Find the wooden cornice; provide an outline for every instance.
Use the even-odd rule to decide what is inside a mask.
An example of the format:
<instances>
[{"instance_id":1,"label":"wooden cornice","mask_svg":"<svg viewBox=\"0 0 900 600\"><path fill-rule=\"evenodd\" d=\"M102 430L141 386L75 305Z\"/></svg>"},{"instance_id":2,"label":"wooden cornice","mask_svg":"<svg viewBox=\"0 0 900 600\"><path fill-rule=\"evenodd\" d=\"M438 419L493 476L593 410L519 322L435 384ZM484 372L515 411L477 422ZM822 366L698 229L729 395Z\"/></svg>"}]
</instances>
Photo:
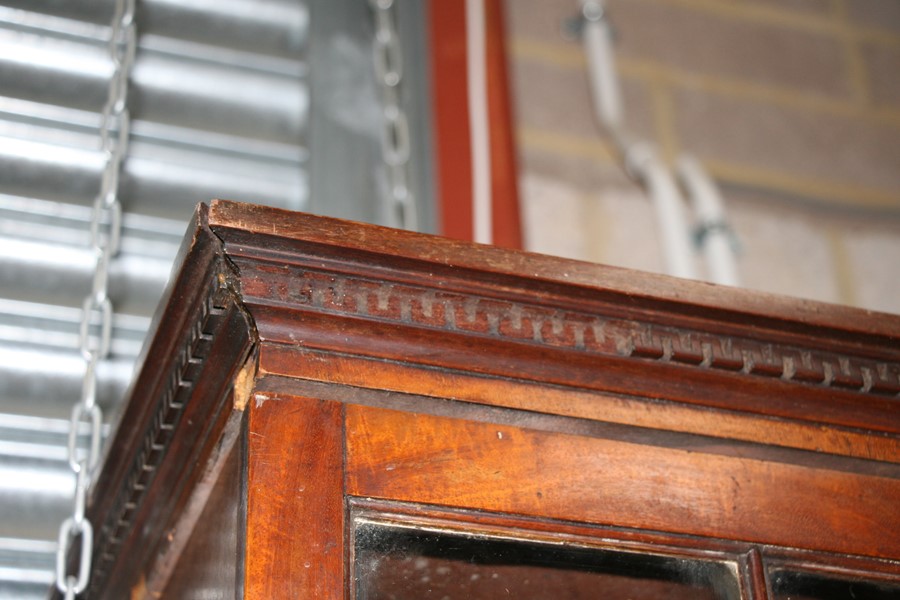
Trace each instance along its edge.
<instances>
[{"instance_id":1,"label":"wooden cornice","mask_svg":"<svg viewBox=\"0 0 900 600\"><path fill-rule=\"evenodd\" d=\"M242 301L255 321L263 344L336 352L521 380L538 380L566 386L891 434L900 433L900 317L889 315L472 244L309 215L296 216L281 210L215 201L209 211L209 228L222 240L224 251L240 274ZM272 374L290 376L274 364Z\"/></svg>"}]
</instances>

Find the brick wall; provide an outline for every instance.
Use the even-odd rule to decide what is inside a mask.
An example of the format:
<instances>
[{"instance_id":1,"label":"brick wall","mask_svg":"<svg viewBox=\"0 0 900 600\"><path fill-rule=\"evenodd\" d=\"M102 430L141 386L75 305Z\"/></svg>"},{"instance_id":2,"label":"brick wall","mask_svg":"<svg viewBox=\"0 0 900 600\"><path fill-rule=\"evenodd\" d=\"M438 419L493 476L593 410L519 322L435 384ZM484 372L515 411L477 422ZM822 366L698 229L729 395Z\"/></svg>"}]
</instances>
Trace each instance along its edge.
<instances>
[{"instance_id":1,"label":"brick wall","mask_svg":"<svg viewBox=\"0 0 900 600\"><path fill-rule=\"evenodd\" d=\"M900 0L608 0L609 13L618 32L617 56L630 132L656 142L668 160L685 151L701 158L724 192L729 217L742 242L741 277L746 287L900 313ZM522 183L523 212L529 249L650 271L662 270L651 207L640 188L626 178L591 112L581 44L562 35L562 22L577 12L578 0L506 0Z\"/></svg>"}]
</instances>

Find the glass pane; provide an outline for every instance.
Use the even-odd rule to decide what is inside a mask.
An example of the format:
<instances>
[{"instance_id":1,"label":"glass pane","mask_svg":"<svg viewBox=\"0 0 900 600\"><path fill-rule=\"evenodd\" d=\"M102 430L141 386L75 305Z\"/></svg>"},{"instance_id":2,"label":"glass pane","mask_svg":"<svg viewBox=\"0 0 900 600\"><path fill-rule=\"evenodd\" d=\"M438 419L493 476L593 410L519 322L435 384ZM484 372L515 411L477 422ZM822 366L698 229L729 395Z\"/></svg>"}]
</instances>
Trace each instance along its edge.
<instances>
[{"instance_id":1,"label":"glass pane","mask_svg":"<svg viewBox=\"0 0 900 600\"><path fill-rule=\"evenodd\" d=\"M814 574L780 570L770 571L770 579L774 597L779 600L895 600L900 599L900 584L836 578Z\"/></svg>"},{"instance_id":2,"label":"glass pane","mask_svg":"<svg viewBox=\"0 0 900 600\"><path fill-rule=\"evenodd\" d=\"M415 529L358 521L355 539L355 572L358 600L455 600L499 598L567 600L593 599L616 600L667 600L740 599L740 594L733 564L725 562L705 561L522 540L468 536L457 533Z\"/></svg>"}]
</instances>

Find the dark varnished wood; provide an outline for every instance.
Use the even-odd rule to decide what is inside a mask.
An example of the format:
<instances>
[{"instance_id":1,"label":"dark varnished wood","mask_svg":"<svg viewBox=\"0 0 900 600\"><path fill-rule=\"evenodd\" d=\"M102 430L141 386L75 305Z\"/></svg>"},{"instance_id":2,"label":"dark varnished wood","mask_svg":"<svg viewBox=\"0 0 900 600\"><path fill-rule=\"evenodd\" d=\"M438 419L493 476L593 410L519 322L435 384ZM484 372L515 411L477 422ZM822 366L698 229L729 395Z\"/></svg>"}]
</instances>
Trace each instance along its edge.
<instances>
[{"instance_id":1,"label":"dark varnished wood","mask_svg":"<svg viewBox=\"0 0 900 600\"><path fill-rule=\"evenodd\" d=\"M145 348L140 372L131 387L130 399L124 411L95 488L105 492L96 496L87 513L96 530L90 596L121 599L130 595L133 589L144 589L159 569L154 564L165 560L169 546L181 547L185 539L172 531L188 533L202 506L192 499L208 494L221 461L236 437L240 408L233 405L235 381L252 350L253 334L250 321L239 302L233 273L215 236L200 224L206 217L206 209L200 209L180 254L184 259L184 267L172 281L154 321L152 342ZM170 560L163 570L172 568Z\"/></svg>"},{"instance_id":2,"label":"dark varnished wood","mask_svg":"<svg viewBox=\"0 0 900 600\"><path fill-rule=\"evenodd\" d=\"M343 440L342 405L338 403L287 396L253 398L249 407L248 450L247 524L245 578L246 598L341 598L344 575Z\"/></svg>"},{"instance_id":3,"label":"dark varnished wood","mask_svg":"<svg viewBox=\"0 0 900 600\"><path fill-rule=\"evenodd\" d=\"M769 591L767 587L764 563L759 548L754 547L745 552L741 558L740 563L742 581L744 585L744 595L750 600L763 600L769 596Z\"/></svg>"},{"instance_id":4,"label":"dark varnished wood","mask_svg":"<svg viewBox=\"0 0 900 600\"><path fill-rule=\"evenodd\" d=\"M728 558L735 563L745 598L766 598L765 567L771 564L893 581L900 577L900 388L900 317L731 289L237 203L217 202L199 211L141 371L100 479L90 514L98 529L98 569L92 584L100 597L189 597L190 580L180 561L197 555L212 505L230 494L245 528L234 550L233 573L222 573L222 595L252 598L341 598L351 582L348 515L383 513L407 521L510 531L563 541L569 536L600 537L619 547ZM240 437L245 453L238 484L223 458Z\"/></svg>"},{"instance_id":5,"label":"dark varnished wood","mask_svg":"<svg viewBox=\"0 0 900 600\"><path fill-rule=\"evenodd\" d=\"M228 454L221 471L185 546L174 566L165 588L160 595L164 597L198 600L212 597L233 598L242 593L243 580L244 510L242 494L238 493L243 486L245 448L240 444L234 444Z\"/></svg>"}]
</instances>

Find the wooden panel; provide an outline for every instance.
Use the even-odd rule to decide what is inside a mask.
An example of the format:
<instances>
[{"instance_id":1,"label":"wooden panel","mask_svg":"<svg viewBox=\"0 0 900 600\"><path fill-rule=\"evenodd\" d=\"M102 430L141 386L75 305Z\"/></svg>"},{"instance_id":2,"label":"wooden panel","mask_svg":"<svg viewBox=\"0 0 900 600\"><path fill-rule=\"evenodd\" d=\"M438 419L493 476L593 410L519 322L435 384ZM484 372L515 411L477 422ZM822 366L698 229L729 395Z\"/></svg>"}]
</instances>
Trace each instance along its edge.
<instances>
[{"instance_id":1,"label":"wooden panel","mask_svg":"<svg viewBox=\"0 0 900 600\"><path fill-rule=\"evenodd\" d=\"M770 462L680 449L569 435L350 405L346 406L348 494L599 523L881 557L900 556L900 537L884 534L900 530L900 515L896 502L900 495L900 480L835 471L796 464Z\"/></svg>"},{"instance_id":2,"label":"wooden panel","mask_svg":"<svg viewBox=\"0 0 900 600\"><path fill-rule=\"evenodd\" d=\"M342 438L342 404L281 395L262 401L252 401L249 408L247 518L245 592L247 598L264 598L268 600L303 598L343 598L344 572L343 445Z\"/></svg>"}]
</instances>

